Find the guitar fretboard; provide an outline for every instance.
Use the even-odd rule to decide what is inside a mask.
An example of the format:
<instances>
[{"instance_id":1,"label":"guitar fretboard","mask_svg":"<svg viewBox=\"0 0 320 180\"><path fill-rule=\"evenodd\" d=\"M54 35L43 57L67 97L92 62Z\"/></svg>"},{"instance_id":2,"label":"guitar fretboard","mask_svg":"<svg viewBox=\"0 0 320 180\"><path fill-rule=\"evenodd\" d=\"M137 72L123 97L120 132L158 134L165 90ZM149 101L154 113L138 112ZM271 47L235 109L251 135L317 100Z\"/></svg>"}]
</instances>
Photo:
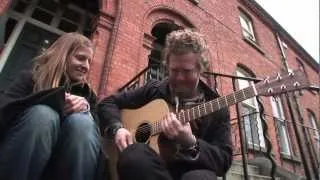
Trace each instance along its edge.
<instances>
[{"instance_id":1,"label":"guitar fretboard","mask_svg":"<svg viewBox=\"0 0 320 180\"><path fill-rule=\"evenodd\" d=\"M256 91L254 86L250 86L248 87L240 90L226 96L223 96L215 99L196 106L192 108L180 111L177 115L176 115L179 121L183 123L183 124L202 117L217 111L223 108L233 105L237 103L253 97L257 95ZM155 135L163 131L160 129L160 121L156 121L156 122L152 124L152 135Z\"/></svg>"}]
</instances>

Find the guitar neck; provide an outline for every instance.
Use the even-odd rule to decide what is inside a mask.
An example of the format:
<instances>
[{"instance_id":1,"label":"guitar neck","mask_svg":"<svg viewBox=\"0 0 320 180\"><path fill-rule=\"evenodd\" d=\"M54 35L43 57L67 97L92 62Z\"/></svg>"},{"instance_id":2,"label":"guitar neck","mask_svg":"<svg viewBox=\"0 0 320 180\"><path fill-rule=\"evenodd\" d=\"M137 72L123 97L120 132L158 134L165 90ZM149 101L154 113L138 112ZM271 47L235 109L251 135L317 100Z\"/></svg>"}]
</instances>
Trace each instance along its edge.
<instances>
[{"instance_id":1,"label":"guitar neck","mask_svg":"<svg viewBox=\"0 0 320 180\"><path fill-rule=\"evenodd\" d=\"M257 93L254 85L235 92L226 96L223 96L215 99L193 107L192 108L183 110L176 114L177 117L179 121L183 123L183 124L210 114L219 110L230 106L245 100L253 97L257 95ZM161 130L160 125L160 121L156 121L152 126L152 134L154 135L159 133L163 131Z\"/></svg>"}]
</instances>

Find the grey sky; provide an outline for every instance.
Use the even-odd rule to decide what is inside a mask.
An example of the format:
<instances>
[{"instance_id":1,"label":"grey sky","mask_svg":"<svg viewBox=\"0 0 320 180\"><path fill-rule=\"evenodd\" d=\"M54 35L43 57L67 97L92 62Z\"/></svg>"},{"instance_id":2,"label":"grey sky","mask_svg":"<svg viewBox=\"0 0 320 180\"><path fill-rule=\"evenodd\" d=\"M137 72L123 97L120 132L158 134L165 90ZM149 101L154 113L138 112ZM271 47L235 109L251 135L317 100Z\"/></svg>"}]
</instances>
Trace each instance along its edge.
<instances>
[{"instance_id":1,"label":"grey sky","mask_svg":"<svg viewBox=\"0 0 320 180\"><path fill-rule=\"evenodd\" d=\"M279 23L306 51L319 63L320 58L319 57L319 0L306 0L302 1L296 0L255 0Z\"/></svg>"}]
</instances>

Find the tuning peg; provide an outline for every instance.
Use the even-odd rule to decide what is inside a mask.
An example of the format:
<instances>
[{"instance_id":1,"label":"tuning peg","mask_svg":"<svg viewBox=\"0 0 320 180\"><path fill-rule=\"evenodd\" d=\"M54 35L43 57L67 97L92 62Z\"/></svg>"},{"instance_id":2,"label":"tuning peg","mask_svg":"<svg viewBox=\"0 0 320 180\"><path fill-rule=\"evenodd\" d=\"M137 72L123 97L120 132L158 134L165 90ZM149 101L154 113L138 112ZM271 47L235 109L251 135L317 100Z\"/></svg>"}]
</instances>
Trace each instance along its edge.
<instances>
[{"instance_id":1,"label":"tuning peg","mask_svg":"<svg viewBox=\"0 0 320 180\"><path fill-rule=\"evenodd\" d=\"M273 95L275 96L272 96L274 101L277 102L279 101L279 97L278 99L277 96Z\"/></svg>"},{"instance_id":2,"label":"tuning peg","mask_svg":"<svg viewBox=\"0 0 320 180\"><path fill-rule=\"evenodd\" d=\"M295 75L293 71L291 71L288 73L290 77L293 77Z\"/></svg>"},{"instance_id":3,"label":"tuning peg","mask_svg":"<svg viewBox=\"0 0 320 180\"><path fill-rule=\"evenodd\" d=\"M286 87L283 83L281 86L281 90L285 91L284 90L286 89Z\"/></svg>"},{"instance_id":4,"label":"tuning peg","mask_svg":"<svg viewBox=\"0 0 320 180\"><path fill-rule=\"evenodd\" d=\"M293 76L294 74L293 70L289 68L288 70L288 74L289 76Z\"/></svg>"},{"instance_id":5,"label":"tuning peg","mask_svg":"<svg viewBox=\"0 0 320 180\"><path fill-rule=\"evenodd\" d=\"M277 73L277 76L276 78L279 82L282 78L281 76L280 73Z\"/></svg>"},{"instance_id":6,"label":"tuning peg","mask_svg":"<svg viewBox=\"0 0 320 180\"><path fill-rule=\"evenodd\" d=\"M268 79L271 77L267 76L264 80L265 85L266 84L269 84L270 80Z\"/></svg>"},{"instance_id":7,"label":"tuning peg","mask_svg":"<svg viewBox=\"0 0 320 180\"><path fill-rule=\"evenodd\" d=\"M293 85L296 87L300 86L300 83L299 82L295 82Z\"/></svg>"},{"instance_id":8,"label":"tuning peg","mask_svg":"<svg viewBox=\"0 0 320 180\"><path fill-rule=\"evenodd\" d=\"M267 92L270 94L273 93L273 89L272 88L268 88Z\"/></svg>"}]
</instances>

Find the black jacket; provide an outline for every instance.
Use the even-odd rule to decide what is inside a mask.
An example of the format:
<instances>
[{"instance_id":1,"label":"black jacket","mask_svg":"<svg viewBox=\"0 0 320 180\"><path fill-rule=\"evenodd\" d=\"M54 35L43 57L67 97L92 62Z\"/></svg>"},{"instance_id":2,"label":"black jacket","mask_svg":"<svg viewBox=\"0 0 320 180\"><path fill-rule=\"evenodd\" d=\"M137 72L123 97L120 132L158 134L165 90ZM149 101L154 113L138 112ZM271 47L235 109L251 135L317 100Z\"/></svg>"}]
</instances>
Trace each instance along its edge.
<instances>
[{"instance_id":1,"label":"black jacket","mask_svg":"<svg viewBox=\"0 0 320 180\"><path fill-rule=\"evenodd\" d=\"M219 176L220 176L226 173L230 166L232 161L232 150L230 122L229 113L228 109L223 109L207 116L202 120L199 128L199 132L196 132L200 148L199 158L196 160L180 160L173 163L170 170L183 173L183 172L194 169L207 169L212 170ZM163 99L169 104L173 105L169 97L171 98L167 79L161 82L151 81L144 86L136 90L128 91L113 95L102 100L98 105L98 113L101 123L104 128L110 126L120 123L121 119L119 110L125 108L138 108L146 104L151 101L159 98ZM211 100L218 97L218 94L212 90L202 82L198 84L204 92L206 100Z\"/></svg>"},{"instance_id":2,"label":"black jacket","mask_svg":"<svg viewBox=\"0 0 320 180\"><path fill-rule=\"evenodd\" d=\"M47 90L41 91L37 93L33 93L34 83L32 79L32 73L29 71L23 71L16 79L0 96L0 139L1 139L5 131L10 127L10 123L22 112L27 108L33 105L40 104L45 104L49 106L58 112L63 117L63 109L65 100L65 96L66 88L62 86L60 87L54 88ZM72 94L78 95L86 98L90 105L91 111L94 117L95 121L98 121L97 115L95 115L95 108L97 99L95 93L90 89L88 85L78 84L73 84L68 91Z\"/></svg>"}]
</instances>

